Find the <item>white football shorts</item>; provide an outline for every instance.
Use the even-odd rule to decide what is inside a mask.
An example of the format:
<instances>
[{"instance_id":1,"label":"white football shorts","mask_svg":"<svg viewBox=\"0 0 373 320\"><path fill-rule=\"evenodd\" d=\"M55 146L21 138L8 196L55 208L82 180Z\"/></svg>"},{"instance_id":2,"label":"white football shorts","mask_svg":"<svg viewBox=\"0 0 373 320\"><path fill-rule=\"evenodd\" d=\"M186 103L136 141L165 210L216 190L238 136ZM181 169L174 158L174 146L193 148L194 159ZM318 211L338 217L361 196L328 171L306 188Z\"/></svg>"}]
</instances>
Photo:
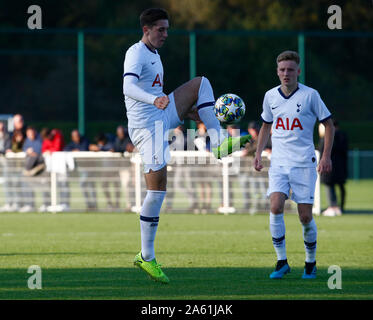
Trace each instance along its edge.
<instances>
[{"instance_id":1,"label":"white football shorts","mask_svg":"<svg viewBox=\"0 0 373 320\"><path fill-rule=\"evenodd\" d=\"M277 192L281 192L285 194L289 199L290 188L292 192L291 195L291 200L299 204L300 203L313 204L314 200L315 184L316 184L317 176L316 167L296 167L274 166L269 167L269 187L267 192L267 196L270 196L271 193Z\"/></svg>"},{"instance_id":2,"label":"white football shorts","mask_svg":"<svg viewBox=\"0 0 373 320\"><path fill-rule=\"evenodd\" d=\"M184 121L181 121L177 113L173 92L168 96L170 101L167 107L164 111L161 118L154 123L154 125L148 128L129 128L129 135L132 142L139 152L141 156L144 168L144 173L148 173L150 170L157 171L161 169L169 162L171 157L169 149L169 143L168 139L169 135L169 131L184 123Z\"/></svg>"}]
</instances>

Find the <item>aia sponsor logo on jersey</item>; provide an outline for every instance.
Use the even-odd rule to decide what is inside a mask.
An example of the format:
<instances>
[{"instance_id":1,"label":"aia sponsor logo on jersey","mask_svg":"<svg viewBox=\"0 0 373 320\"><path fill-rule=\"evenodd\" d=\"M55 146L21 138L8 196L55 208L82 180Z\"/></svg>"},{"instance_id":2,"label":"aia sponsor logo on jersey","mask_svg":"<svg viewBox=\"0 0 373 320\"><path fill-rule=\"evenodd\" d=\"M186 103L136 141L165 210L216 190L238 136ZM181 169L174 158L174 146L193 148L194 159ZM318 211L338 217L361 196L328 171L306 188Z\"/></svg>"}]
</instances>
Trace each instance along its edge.
<instances>
[{"instance_id":1,"label":"aia sponsor logo on jersey","mask_svg":"<svg viewBox=\"0 0 373 320\"><path fill-rule=\"evenodd\" d=\"M161 80L159 74L157 74L154 81L153 82L152 87L156 86L157 85L161 87L162 85Z\"/></svg>"},{"instance_id":2,"label":"aia sponsor logo on jersey","mask_svg":"<svg viewBox=\"0 0 373 320\"><path fill-rule=\"evenodd\" d=\"M275 129L279 129L281 128L284 130L293 130L297 128L298 128L301 130L303 130L303 128L299 119L297 118L295 118L292 120L288 118L282 119L280 116L277 120Z\"/></svg>"}]
</instances>

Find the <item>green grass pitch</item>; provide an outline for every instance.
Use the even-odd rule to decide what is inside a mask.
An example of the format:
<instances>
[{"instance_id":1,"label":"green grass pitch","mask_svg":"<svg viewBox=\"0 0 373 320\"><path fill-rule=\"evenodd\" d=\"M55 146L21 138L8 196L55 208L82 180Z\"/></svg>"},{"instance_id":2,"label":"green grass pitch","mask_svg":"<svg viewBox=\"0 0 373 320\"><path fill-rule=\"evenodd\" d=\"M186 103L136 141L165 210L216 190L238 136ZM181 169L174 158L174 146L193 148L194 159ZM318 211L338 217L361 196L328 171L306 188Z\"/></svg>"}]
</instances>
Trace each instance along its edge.
<instances>
[{"instance_id":1,"label":"green grass pitch","mask_svg":"<svg viewBox=\"0 0 373 320\"><path fill-rule=\"evenodd\" d=\"M152 281L140 270L133 266L132 261L139 249L140 239L138 216L133 214L0 214L0 299L373 299L373 215L351 214L335 218L325 217L316 217L318 228L318 279L309 281L301 279L304 261L304 250L300 224L296 215L286 215L288 259L293 271L282 280L271 280L267 277L274 267L275 257L268 228L268 215L228 215L162 214L156 242L157 257L172 282L168 285L162 285ZM39 265L42 271L42 290L28 290L27 281L30 276L26 271L30 265ZM342 268L342 290L328 288L328 268L333 264Z\"/></svg>"}]
</instances>

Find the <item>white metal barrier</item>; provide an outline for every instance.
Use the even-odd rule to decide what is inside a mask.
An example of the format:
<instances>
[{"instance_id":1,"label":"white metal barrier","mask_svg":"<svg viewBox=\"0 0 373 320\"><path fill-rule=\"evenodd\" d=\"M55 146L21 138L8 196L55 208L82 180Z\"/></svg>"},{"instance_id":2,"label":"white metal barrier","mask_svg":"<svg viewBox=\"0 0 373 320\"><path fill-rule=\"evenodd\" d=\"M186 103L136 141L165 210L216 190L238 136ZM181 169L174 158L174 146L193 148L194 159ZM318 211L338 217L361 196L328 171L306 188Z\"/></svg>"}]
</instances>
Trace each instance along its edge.
<instances>
[{"instance_id":1,"label":"white metal barrier","mask_svg":"<svg viewBox=\"0 0 373 320\"><path fill-rule=\"evenodd\" d=\"M140 212L146 190L140 154L101 152L56 152L51 155L44 155L46 167L44 171L34 176L25 176L24 171L25 154L21 153L12 153L0 158L1 172L0 182L3 186L0 191L0 206L2 211L26 211L57 212L63 211L82 212ZM268 171L269 160L264 156L264 169L257 173L252 166L252 157L241 157L239 152L234 156L216 160L209 152L193 151L171 151L171 160L168 166L168 177L167 194L162 208L164 212L197 213L248 213L269 212L269 202L266 195L268 184ZM320 214L320 188L318 179L315 196L314 214ZM296 212L296 206L290 200L286 202L286 212Z\"/></svg>"}]
</instances>

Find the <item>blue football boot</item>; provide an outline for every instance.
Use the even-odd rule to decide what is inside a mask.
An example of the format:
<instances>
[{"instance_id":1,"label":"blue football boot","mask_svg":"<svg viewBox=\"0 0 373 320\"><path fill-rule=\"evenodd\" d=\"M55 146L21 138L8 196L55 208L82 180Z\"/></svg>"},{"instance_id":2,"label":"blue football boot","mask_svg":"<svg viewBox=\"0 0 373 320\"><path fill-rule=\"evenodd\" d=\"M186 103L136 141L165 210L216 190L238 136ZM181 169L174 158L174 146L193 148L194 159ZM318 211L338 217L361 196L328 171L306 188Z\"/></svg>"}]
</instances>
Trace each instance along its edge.
<instances>
[{"instance_id":1,"label":"blue football boot","mask_svg":"<svg viewBox=\"0 0 373 320\"><path fill-rule=\"evenodd\" d=\"M316 277L317 268L316 267L316 262L311 263L307 263L306 261L305 265L304 272L302 276L302 279L315 279Z\"/></svg>"},{"instance_id":2,"label":"blue football boot","mask_svg":"<svg viewBox=\"0 0 373 320\"><path fill-rule=\"evenodd\" d=\"M287 259L283 260L278 260L276 266L275 271L270 274L270 278L273 279L279 279L283 278L284 275L290 272L290 267L288 264Z\"/></svg>"}]
</instances>

